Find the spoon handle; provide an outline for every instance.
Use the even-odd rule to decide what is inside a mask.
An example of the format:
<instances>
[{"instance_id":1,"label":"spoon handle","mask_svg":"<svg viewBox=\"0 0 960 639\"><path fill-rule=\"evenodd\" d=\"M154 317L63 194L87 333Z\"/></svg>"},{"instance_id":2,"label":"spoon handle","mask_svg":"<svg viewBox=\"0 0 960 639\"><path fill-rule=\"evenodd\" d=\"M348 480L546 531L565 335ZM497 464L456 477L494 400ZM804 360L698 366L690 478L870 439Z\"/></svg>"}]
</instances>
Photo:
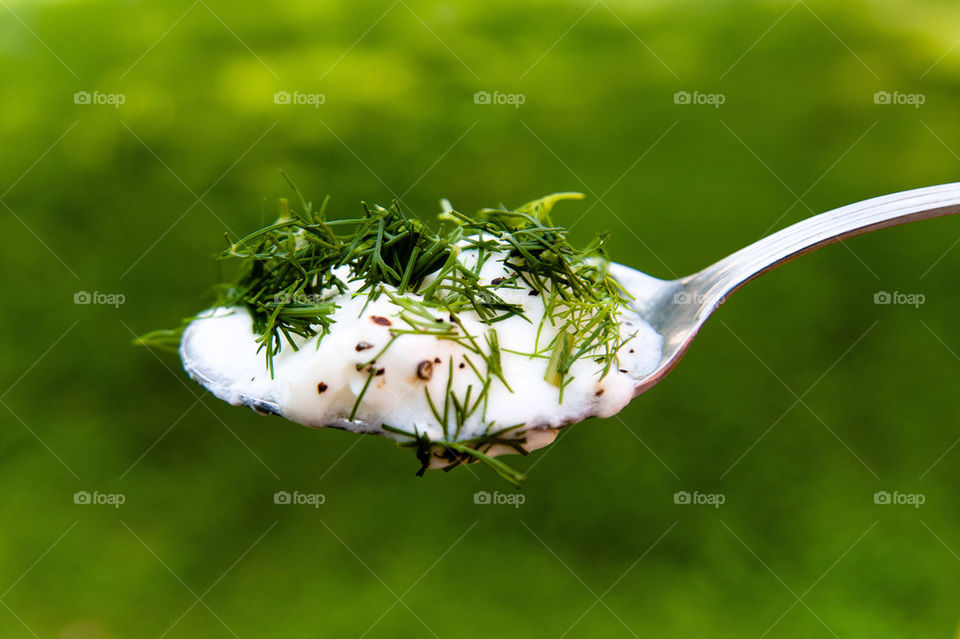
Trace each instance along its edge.
<instances>
[{"instance_id":1,"label":"spoon handle","mask_svg":"<svg viewBox=\"0 0 960 639\"><path fill-rule=\"evenodd\" d=\"M702 292L708 307L714 307L725 297L748 281L773 268L824 246L867 232L920 220L960 213L960 182L920 188L878 197L848 205L814 216L783 229L742 249L687 279Z\"/></svg>"}]
</instances>

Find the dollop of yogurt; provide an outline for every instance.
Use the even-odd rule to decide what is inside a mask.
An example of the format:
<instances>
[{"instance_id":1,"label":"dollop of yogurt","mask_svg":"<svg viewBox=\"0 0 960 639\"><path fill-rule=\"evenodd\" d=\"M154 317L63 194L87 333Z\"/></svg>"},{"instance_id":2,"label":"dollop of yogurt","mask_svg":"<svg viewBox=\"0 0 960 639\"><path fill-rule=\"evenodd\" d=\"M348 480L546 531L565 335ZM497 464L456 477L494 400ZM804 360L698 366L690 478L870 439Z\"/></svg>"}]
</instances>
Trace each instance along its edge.
<instances>
[{"instance_id":1,"label":"dollop of yogurt","mask_svg":"<svg viewBox=\"0 0 960 639\"><path fill-rule=\"evenodd\" d=\"M545 297L515 278L495 291L504 301L522 308L522 313L489 324L472 311L451 313L435 307L429 310L438 329L454 331L457 339L412 329L410 314L396 299L423 300L415 292L398 295L388 285L376 299L358 292L363 282L349 282L347 291L330 297L337 305L329 334L296 339L296 350L287 343L273 359L273 375L268 371L249 312L243 307L219 308L202 313L186 327L181 344L181 356L188 373L220 399L284 417L310 427L333 427L385 436L401 442L411 442L411 435L434 442L476 443L487 456L533 450L551 443L560 427L592 416L607 417L619 412L633 397L636 381L655 369L661 358L662 337L626 306L620 313L620 346L615 360L607 367L594 356L576 358L566 376L563 391L546 379L550 344L559 329L546 315ZM487 259L478 272L481 283L498 283L512 277L501 259ZM496 331L501 375L493 374L482 354L491 353L490 330ZM458 259L473 266L478 258L475 250L464 250Z\"/></svg>"}]
</instances>

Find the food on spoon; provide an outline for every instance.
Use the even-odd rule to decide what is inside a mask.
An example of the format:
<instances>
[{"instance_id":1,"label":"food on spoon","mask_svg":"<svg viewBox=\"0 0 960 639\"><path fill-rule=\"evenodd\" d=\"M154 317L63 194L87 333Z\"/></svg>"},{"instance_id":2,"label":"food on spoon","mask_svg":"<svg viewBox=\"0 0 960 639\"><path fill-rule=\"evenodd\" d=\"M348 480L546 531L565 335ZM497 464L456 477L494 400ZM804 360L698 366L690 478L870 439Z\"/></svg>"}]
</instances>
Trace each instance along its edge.
<instances>
[{"instance_id":1,"label":"food on spoon","mask_svg":"<svg viewBox=\"0 0 960 639\"><path fill-rule=\"evenodd\" d=\"M178 338L186 372L221 399L313 427L333 427L385 436L415 450L423 470L483 461L515 484L522 477L495 457L504 453L526 453L553 442L558 428L594 416L612 416L633 398L636 379L656 368L661 354L661 337L627 306L627 294L609 274L602 236L583 249L573 248L564 229L553 224L550 211L558 201L583 197L561 192L513 209L486 209L471 217L454 210L445 200L439 232L406 215L397 203L389 208L364 206L360 218L327 220L327 199L318 209L300 195L297 207L282 199L279 220L232 243L222 257L240 261L240 277L224 288L212 309L196 315ZM149 343L159 338L157 333L142 338Z\"/></svg>"}]
</instances>

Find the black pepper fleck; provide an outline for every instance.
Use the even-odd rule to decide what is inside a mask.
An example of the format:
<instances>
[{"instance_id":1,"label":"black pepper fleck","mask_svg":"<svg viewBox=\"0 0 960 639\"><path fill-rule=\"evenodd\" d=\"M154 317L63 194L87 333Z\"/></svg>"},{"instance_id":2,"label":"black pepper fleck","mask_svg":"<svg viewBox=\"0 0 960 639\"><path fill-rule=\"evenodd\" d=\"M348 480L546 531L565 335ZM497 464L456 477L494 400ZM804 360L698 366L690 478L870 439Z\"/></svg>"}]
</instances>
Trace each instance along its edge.
<instances>
[{"instance_id":1,"label":"black pepper fleck","mask_svg":"<svg viewBox=\"0 0 960 639\"><path fill-rule=\"evenodd\" d=\"M376 324L383 326L391 326L392 322L388 318L380 316L372 315L370 317L372 321Z\"/></svg>"},{"instance_id":2,"label":"black pepper fleck","mask_svg":"<svg viewBox=\"0 0 960 639\"><path fill-rule=\"evenodd\" d=\"M378 368L375 374L377 376L383 375L385 372L385 368Z\"/></svg>"},{"instance_id":3,"label":"black pepper fleck","mask_svg":"<svg viewBox=\"0 0 960 639\"><path fill-rule=\"evenodd\" d=\"M529 291L528 295L531 296L535 296L539 295L539 290L534 289L530 291Z\"/></svg>"},{"instance_id":4,"label":"black pepper fleck","mask_svg":"<svg viewBox=\"0 0 960 639\"><path fill-rule=\"evenodd\" d=\"M328 385L326 383L320 382L317 386L317 390L318 394L322 394L323 393L328 389Z\"/></svg>"},{"instance_id":5,"label":"black pepper fleck","mask_svg":"<svg viewBox=\"0 0 960 639\"><path fill-rule=\"evenodd\" d=\"M435 357L434 359L434 363L438 363L437 364L441 363L441 359L439 357Z\"/></svg>"},{"instance_id":6,"label":"black pepper fleck","mask_svg":"<svg viewBox=\"0 0 960 639\"><path fill-rule=\"evenodd\" d=\"M595 392L595 396L599 397L600 396L604 393L604 389L602 387Z\"/></svg>"},{"instance_id":7,"label":"black pepper fleck","mask_svg":"<svg viewBox=\"0 0 960 639\"><path fill-rule=\"evenodd\" d=\"M433 363L428 360L423 360L417 367L417 377L423 380L427 380L431 379L433 370Z\"/></svg>"},{"instance_id":8,"label":"black pepper fleck","mask_svg":"<svg viewBox=\"0 0 960 639\"><path fill-rule=\"evenodd\" d=\"M361 341L356 345L355 350L359 352L373 347L373 344L365 341Z\"/></svg>"},{"instance_id":9,"label":"black pepper fleck","mask_svg":"<svg viewBox=\"0 0 960 639\"><path fill-rule=\"evenodd\" d=\"M498 277L491 280L491 284L495 286L501 284L504 278Z\"/></svg>"},{"instance_id":10,"label":"black pepper fleck","mask_svg":"<svg viewBox=\"0 0 960 639\"><path fill-rule=\"evenodd\" d=\"M624 373L628 373L628 370L624 369L619 369L619 372Z\"/></svg>"},{"instance_id":11,"label":"black pepper fleck","mask_svg":"<svg viewBox=\"0 0 960 639\"><path fill-rule=\"evenodd\" d=\"M461 369L465 368L466 364L464 363L460 363L459 366L460 370Z\"/></svg>"}]
</instances>

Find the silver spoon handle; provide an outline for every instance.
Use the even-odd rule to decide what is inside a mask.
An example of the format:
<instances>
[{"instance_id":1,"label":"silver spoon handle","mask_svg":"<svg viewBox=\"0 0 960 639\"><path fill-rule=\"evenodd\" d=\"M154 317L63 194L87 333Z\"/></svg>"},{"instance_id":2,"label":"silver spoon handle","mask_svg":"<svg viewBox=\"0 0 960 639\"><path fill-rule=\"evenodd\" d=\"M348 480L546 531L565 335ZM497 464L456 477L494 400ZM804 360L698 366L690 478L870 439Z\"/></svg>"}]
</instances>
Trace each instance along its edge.
<instances>
[{"instance_id":1,"label":"silver spoon handle","mask_svg":"<svg viewBox=\"0 0 960 639\"><path fill-rule=\"evenodd\" d=\"M878 197L845 206L817 215L785 228L746 247L687 279L701 291L708 308L714 307L725 297L748 281L773 268L824 246L867 232L920 220L960 213L960 182L916 189Z\"/></svg>"}]
</instances>

